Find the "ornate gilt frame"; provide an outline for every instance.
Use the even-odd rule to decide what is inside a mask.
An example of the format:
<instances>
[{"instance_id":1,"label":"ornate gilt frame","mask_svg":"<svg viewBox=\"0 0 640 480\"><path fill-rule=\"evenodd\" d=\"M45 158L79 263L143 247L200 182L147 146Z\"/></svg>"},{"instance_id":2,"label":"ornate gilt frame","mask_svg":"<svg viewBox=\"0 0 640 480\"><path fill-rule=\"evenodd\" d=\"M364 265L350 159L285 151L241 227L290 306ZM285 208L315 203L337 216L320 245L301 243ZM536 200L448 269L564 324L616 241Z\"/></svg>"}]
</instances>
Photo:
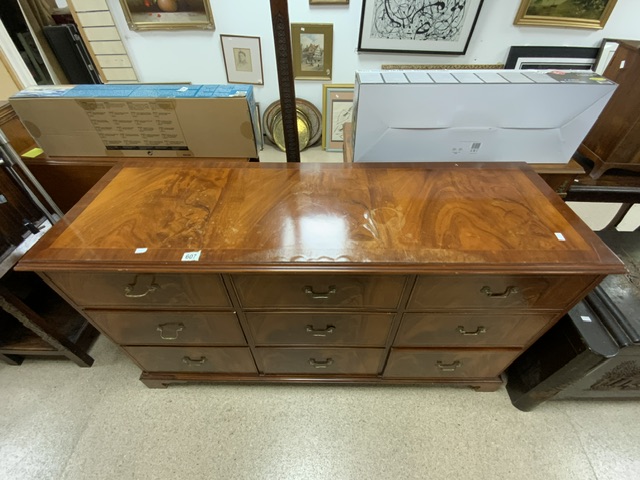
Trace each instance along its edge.
<instances>
[{"instance_id":1,"label":"ornate gilt frame","mask_svg":"<svg viewBox=\"0 0 640 480\"><path fill-rule=\"evenodd\" d=\"M567 27L593 29L603 29L616 4L617 0L609 0L603 11L601 17L597 20L578 18L546 16L532 15L525 14L530 6L532 0L522 0L518 11L514 20L514 25L540 26L563 27Z\"/></svg>"},{"instance_id":2,"label":"ornate gilt frame","mask_svg":"<svg viewBox=\"0 0 640 480\"><path fill-rule=\"evenodd\" d=\"M127 0L119 0L122 8L128 25L130 29L139 31L144 30L175 30L196 29L213 30L215 29L215 25L209 0L202 0L207 20L205 21L183 22L173 22L169 21L155 22L150 22L134 21L128 5Z\"/></svg>"}]
</instances>

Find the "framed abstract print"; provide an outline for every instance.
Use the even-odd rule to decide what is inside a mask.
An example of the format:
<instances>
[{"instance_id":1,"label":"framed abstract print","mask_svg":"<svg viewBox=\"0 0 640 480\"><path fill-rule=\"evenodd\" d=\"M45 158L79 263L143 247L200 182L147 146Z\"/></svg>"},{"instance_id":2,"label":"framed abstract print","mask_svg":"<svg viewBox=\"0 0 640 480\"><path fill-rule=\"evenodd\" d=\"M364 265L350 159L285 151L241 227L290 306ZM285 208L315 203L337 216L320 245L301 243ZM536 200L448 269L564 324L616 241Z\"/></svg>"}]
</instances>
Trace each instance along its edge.
<instances>
[{"instance_id":1,"label":"framed abstract print","mask_svg":"<svg viewBox=\"0 0 640 480\"><path fill-rule=\"evenodd\" d=\"M386 52L463 55L466 51L482 5L483 0L440 0L436 2L428 0L363 0L358 50L362 52Z\"/></svg>"}]
</instances>

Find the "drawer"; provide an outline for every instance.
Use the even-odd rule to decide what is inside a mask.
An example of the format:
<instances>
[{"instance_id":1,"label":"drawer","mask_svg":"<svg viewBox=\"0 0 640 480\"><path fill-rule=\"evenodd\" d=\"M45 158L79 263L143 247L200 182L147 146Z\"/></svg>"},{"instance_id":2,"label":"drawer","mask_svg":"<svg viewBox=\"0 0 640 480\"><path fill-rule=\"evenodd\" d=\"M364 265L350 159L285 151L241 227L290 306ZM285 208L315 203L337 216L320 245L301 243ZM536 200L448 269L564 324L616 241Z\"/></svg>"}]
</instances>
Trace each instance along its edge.
<instances>
[{"instance_id":1,"label":"drawer","mask_svg":"<svg viewBox=\"0 0 640 480\"><path fill-rule=\"evenodd\" d=\"M196 372L219 373L246 373L257 374L256 368L249 348L235 347L178 347L156 346L141 346L137 347L123 347L133 358L144 371L151 372Z\"/></svg>"},{"instance_id":2,"label":"drawer","mask_svg":"<svg viewBox=\"0 0 640 480\"><path fill-rule=\"evenodd\" d=\"M392 348L383 376L389 378L479 378L498 377L520 353L520 350L460 349L456 350L434 349L425 350L419 349L402 349Z\"/></svg>"},{"instance_id":3,"label":"drawer","mask_svg":"<svg viewBox=\"0 0 640 480\"><path fill-rule=\"evenodd\" d=\"M109 273L59 272L46 273L55 284L71 298L79 306L194 306L216 308L231 307L226 290L219 275L189 274L155 274Z\"/></svg>"},{"instance_id":4,"label":"drawer","mask_svg":"<svg viewBox=\"0 0 640 480\"><path fill-rule=\"evenodd\" d=\"M247 313L246 317L254 340L257 345L325 345L348 346L385 346L394 315L390 313L367 314L337 313L326 314L322 313Z\"/></svg>"},{"instance_id":5,"label":"drawer","mask_svg":"<svg viewBox=\"0 0 640 480\"><path fill-rule=\"evenodd\" d=\"M523 347L543 328L559 314L553 313L543 314L537 313L497 314L475 313L458 314L436 313L408 313L403 316L402 321L394 342L394 346L405 346L409 347L422 346L456 346L465 347L482 346Z\"/></svg>"},{"instance_id":6,"label":"drawer","mask_svg":"<svg viewBox=\"0 0 640 480\"><path fill-rule=\"evenodd\" d=\"M335 375L345 374L356 375L376 375L385 349L362 348L256 348L256 354L258 365L262 365L265 374L296 374Z\"/></svg>"},{"instance_id":7,"label":"drawer","mask_svg":"<svg viewBox=\"0 0 640 480\"><path fill-rule=\"evenodd\" d=\"M402 276L337 275L303 275L299 274L283 275L268 275L240 274L232 277L242 305L247 308L292 307L341 307L395 309L399 303L406 277Z\"/></svg>"},{"instance_id":8,"label":"drawer","mask_svg":"<svg viewBox=\"0 0 640 480\"><path fill-rule=\"evenodd\" d=\"M566 275L544 276L431 276L424 275L418 277L407 308L415 311L437 308L457 309L468 308L521 308L564 309L596 278L589 276L572 276Z\"/></svg>"},{"instance_id":9,"label":"drawer","mask_svg":"<svg viewBox=\"0 0 640 480\"><path fill-rule=\"evenodd\" d=\"M235 313L189 312L143 311L102 311L90 310L86 312L97 326L108 336L118 344L127 345L163 345L167 344L204 345L246 345L246 341Z\"/></svg>"}]
</instances>

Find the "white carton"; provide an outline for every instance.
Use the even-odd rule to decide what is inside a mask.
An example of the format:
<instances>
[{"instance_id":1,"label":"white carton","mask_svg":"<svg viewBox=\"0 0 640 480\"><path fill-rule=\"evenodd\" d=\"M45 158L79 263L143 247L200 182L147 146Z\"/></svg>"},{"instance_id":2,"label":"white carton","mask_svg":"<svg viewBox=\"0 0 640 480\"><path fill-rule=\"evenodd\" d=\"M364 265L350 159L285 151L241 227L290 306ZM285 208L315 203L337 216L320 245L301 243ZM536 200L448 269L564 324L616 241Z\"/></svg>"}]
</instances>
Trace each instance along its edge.
<instances>
[{"instance_id":1,"label":"white carton","mask_svg":"<svg viewBox=\"0 0 640 480\"><path fill-rule=\"evenodd\" d=\"M616 88L616 84L592 72L578 71L489 70L381 71L356 72L353 122L354 162L400 162L473 161L484 162L517 161L532 163L567 163L596 120Z\"/></svg>"}]
</instances>

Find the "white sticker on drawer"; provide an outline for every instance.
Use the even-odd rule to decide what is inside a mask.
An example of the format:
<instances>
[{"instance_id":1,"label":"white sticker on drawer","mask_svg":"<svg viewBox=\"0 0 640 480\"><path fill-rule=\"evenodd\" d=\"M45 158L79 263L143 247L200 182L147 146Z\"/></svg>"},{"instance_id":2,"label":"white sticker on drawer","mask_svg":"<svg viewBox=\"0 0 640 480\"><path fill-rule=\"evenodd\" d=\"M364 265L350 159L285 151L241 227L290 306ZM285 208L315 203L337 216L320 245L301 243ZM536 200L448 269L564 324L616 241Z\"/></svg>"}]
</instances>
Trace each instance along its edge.
<instances>
[{"instance_id":1,"label":"white sticker on drawer","mask_svg":"<svg viewBox=\"0 0 640 480\"><path fill-rule=\"evenodd\" d=\"M580 317L583 322L591 323L592 321L592 319L588 316L582 316Z\"/></svg>"},{"instance_id":2,"label":"white sticker on drawer","mask_svg":"<svg viewBox=\"0 0 640 480\"><path fill-rule=\"evenodd\" d=\"M134 253L137 254L139 254L146 253L148 249L146 248L137 248Z\"/></svg>"},{"instance_id":3,"label":"white sticker on drawer","mask_svg":"<svg viewBox=\"0 0 640 480\"><path fill-rule=\"evenodd\" d=\"M182 261L199 261L200 255L201 255L201 251L197 251L195 252L188 252L184 253L182 257Z\"/></svg>"},{"instance_id":4,"label":"white sticker on drawer","mask_svg":"<svg viewBox=\"0 0 640 480\"><path fill-rule=\"evenodd\" d=\"M562 233L556 232L555 231L555 235L559 241L566 241L566 240Z\"/></svg>"}]
</instances>

